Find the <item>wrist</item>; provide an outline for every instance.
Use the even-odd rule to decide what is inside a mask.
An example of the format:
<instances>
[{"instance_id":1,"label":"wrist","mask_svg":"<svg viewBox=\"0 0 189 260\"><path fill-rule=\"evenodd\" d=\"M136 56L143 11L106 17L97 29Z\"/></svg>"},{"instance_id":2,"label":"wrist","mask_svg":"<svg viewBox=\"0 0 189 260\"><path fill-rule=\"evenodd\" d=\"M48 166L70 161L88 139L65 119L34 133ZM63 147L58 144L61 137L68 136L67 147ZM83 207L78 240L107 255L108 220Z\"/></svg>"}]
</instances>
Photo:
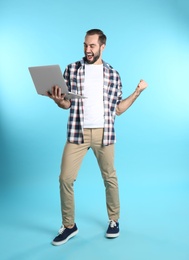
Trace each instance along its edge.
<instances>
[{"instance_id":1,"label":"wrist","mask_svg":"<svg viewBox=\"0 0 189 260\"><path fill-rule=\"evenodd\" d=\"M137 98L140 94L142 92L140 90L136 88L135 92L134 93Z\"/></svg>"},{"instance_id":2,"label":"wrist","mask_svg":"<svg viewBox=\"0 0 189 260\"><path fill-rule=\"evenodd\" d=\"M68 100L62 99L64 100L56 101L54 102L61 108L65 109L69 109L71 105L71 101L69 100Z\"/></svg>"}]
</instances>

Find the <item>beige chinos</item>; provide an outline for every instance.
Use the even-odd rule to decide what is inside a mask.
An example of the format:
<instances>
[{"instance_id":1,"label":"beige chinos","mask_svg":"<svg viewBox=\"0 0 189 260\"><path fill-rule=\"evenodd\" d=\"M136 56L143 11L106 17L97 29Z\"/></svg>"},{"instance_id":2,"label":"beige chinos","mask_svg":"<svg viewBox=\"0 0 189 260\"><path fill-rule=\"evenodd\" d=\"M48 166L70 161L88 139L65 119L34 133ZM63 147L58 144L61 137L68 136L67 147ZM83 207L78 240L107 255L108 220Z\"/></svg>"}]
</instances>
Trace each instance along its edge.
<instances>
[{"instance_id":1,"label":"beige chinos","mask_svg":"<svg viewBox=\"0 0 189 260\"><path fill-rule=\"evenodd\" d=\"M118 184L117 179L116 172L114 168L114 144L106 146L102 146L103 134L103 128L94 128L90 129L84 129L84 143L80 144L76 144L67 142L65 146L62 158L61 171L59 181L60 179L60 197L61 201L62 221L63 226L72 226L75 222L75 216L74 193L74 182L76 178L83 159L89 148L93 150L98 162L104 182L106 193L106 199L107 211L109 219L114 220L119 220L119 215L120 207L119 203Z\"/></svg>"}]
</instances>

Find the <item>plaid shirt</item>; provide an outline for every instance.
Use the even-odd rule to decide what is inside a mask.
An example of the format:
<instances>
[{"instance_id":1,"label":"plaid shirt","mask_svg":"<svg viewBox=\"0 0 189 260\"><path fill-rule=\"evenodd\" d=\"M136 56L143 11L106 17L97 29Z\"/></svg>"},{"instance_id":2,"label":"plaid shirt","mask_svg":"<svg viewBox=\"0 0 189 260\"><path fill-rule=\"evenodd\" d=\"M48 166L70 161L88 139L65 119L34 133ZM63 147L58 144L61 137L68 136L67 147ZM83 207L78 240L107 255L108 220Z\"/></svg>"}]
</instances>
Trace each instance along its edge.
<instances>
[{"instance_id":1,"label":"plaid shirt","mask_svg":"<svg viewBox=\"0 0 189 260\"><path fill-rule=\"evenodd\" d=\"M116 139L115 136L114 123L116 112L116 107L122 99L122 86L120 77L118 72L115 70L108 64L103 61L103 71L104 81L103 92L104 114L104 125L103 146L115 143ZM83 131L84 119L84 105L82 99L72 99L71 102L70 113L68 121L67 130L67 137L69 142L79 144L84 143ZM82 95L84 91L85 70L85 66L84 59L80 61L76 62L69 65L66 68L63 75L67 84L69 91L78 94Z\"/></svg>"}]
</instances>

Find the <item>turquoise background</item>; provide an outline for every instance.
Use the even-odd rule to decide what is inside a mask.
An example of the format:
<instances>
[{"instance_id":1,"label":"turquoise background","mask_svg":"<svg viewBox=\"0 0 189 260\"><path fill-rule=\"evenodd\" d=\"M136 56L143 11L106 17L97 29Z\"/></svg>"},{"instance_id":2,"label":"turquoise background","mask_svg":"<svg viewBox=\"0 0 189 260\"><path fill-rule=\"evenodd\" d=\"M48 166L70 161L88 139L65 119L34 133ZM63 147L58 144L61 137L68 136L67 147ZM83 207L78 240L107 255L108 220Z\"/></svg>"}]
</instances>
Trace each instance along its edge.
<instances>
[{"instance_id":1,"label":"turquoise background","mask_svg":"<svg viewBox=\"0 0 189 260\"><path fill-rule=\"evenodd\" d=\"M0 5L0 160L1 240L0 244L2 259L87 259L154 260L189 260L189 255L189 131L189 90L188 86L189 56L189 2L185 0L129 0L63 1L42 1L1 0ZM103 237L108 224L105 205L104 188L96 161L91 151L85 157L75 186L76 198L76 219L80 232L73 240L61 247L54 247L50 244L61 224L58 177L62 151L66 138L66 130L68 111L61 110L48 98L37 95L28 71L29 66L53 64L59 64L63 72L66 65L82 58L85 32L93 28L101 28L107 36L107 45L103 55L104 60L111 64L121 75L123 86L123 96L126 97L132 93L142 77L149 85L136 102L126 113L116 119L117 142L116 147L116 167L120 185L121 215L120 221L121 235L117 240L107 240Z\"/></svg>"}]
</instances>

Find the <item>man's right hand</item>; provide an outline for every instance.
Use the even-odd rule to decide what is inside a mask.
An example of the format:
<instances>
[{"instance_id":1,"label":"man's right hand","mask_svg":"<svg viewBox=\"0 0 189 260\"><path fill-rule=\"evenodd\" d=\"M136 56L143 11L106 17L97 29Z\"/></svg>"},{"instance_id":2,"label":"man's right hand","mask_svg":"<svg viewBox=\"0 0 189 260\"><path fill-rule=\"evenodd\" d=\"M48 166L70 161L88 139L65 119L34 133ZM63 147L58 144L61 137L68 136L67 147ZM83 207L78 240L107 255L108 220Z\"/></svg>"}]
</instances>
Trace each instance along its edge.
<instances>
[{"instance_id":1,"label":"man's right hand","mask_svg":"<svg viewBox=\"0 0 189 260\"><path fill-rule=\"evenodd\" d=\"M66 94L62 94L61 92L61 88L58 86L53 86L50 94L50 92L47 92L47 96L53 100L54 100L55 103L60 107L64 109L66 109L70 108L71 104L70 100L65 99Z\"/></svg>"}]
</instances>

